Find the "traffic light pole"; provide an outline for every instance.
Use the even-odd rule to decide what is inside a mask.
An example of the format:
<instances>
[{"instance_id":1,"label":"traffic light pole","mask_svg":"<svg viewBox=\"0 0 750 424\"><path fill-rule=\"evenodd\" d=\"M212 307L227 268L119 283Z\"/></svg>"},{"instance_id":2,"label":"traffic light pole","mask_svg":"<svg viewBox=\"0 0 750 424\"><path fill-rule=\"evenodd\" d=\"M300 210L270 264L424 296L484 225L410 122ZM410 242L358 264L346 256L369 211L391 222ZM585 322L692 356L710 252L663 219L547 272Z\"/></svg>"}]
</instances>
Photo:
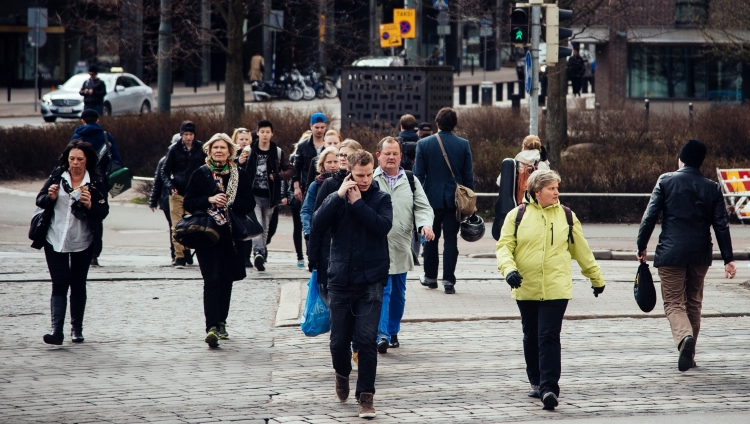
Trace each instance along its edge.
<instances>
[{"instance_id":1,"label":"traffic light pole","mask_svg":"<svg viewBox=\"0 0 750 424\"><path fill-rule=\"evenodd\" d=\"M539 120L538 115L539 87L539 57L541 29L541 4L533 4L531 8L531 15L532 19L531 28L531 51L532 59L530 101L529 99L530 117L530 135L538 135Z\"/></svg>"}]
</instances>

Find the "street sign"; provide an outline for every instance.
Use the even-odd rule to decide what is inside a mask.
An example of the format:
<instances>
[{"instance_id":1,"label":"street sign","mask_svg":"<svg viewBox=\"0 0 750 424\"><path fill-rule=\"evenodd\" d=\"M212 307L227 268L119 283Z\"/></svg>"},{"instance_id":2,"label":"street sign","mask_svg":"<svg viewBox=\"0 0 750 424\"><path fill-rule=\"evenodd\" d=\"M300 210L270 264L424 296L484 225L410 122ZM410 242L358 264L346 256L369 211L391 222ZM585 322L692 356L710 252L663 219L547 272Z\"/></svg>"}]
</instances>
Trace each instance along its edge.
<instances>
[{"instance_id":1,"label":"street sign","mask_svg":"<svg viewBox=\"0 0 750 424\"><path fill-rule=\"evenodd\" d=\"M401 38L412 39L416 38L416 9L394 9L394 17L393 21L399 25Z\"/></svg>"},{"instance_id":2,"label":"street sign","mask_svg":"<svg viewBox=\"0 0 750 424\"><path fill-rule=\"evenodd\" d=\"M42 47L46 44L47 38L46 32L41 28L32 28L28 34L28 41L32 47Z\"/></svg>"},{"instance_id":3,"label":"street sign","mask_svg":"<svg viewBox=\"0 0 750 424\"><path fill-rule=\"evenodd\" d=\"M284 10L271 10L269 17L269 26L270 31L274 32L278 32L283 31L284 23Z\"/></svg>"},{"instance_id":4,"label":"street sign","mask_svg":"<svg viewBox=\"0 0 750 424\"><path fill-rule=\"evenodd\" d=\"M440 35L450 35L451 33L451 29L450 25L438 25L437 30L437 34Z\"/></svg>"},{"instance_id":5,"label":"street sign","mask_svg":"<svg viewBox=\"0 0 750 424\"><path fill-rule=\"evenodd\" d=\"M438 25L443 25L443 26L451 24L450 23L450 16L448 13L444 12L439 12L437 16L437 19Z\"/></svg>"},{"instance_id":6,"label":"street sign","mask_svg":"<svg viewBox=\"0 0 750 424\"><path fill-rule=\"evenodd\" d=\"M37 27L44 28L48 27L48 8L28 8L27 15L27 27Z\"/></svg>"},{"instance_id":7,"label":"street sign","mask_svg":"<svg viewBox=\"0 0 750 424\"><path fill-rule=\"evenodd\" d=\"M526 93L531 93L532 79L532 57L530 52L527 52L525 59L525 89Z\"/></svg>"},{"instance_id":8,"label":"street sign","mask_svg":"<svg viewBox=\"0 0 750 424\"><path fill-rule=\"evenodd\" d=\"M448 10L448 0L433 0L433 8L439 10Z\"/></svg>"},{"instance_id":9,"label":"street sign","mask_svg":"<svg viewBox=\"0 0 750 424\"><path fill-rule=\"evenodd\" d=\"M382 48L398 47L402 45L402 40L399 25L395 23L390 24L380 24L380 43Z\"/></svg>"},{"instance_id":10,"label":"street sign","mask_svg":"<svg viewBox=\"0 0 750 424\"><path fill-rule=\"evenodd\" d=\"M482 18L480 21L481 26L480 27L480 36L483 37L488 37L492 36L493 31L492 24L492 20L488 18Z\"/></svg>"}]
</instances>

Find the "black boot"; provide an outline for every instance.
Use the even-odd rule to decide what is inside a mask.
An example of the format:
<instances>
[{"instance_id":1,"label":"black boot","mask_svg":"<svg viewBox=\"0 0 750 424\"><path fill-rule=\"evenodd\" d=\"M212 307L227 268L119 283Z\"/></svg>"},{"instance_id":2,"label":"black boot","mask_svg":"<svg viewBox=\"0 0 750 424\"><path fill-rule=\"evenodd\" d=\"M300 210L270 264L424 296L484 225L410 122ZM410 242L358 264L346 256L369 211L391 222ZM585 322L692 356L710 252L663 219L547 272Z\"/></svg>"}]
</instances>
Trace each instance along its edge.
<instances>
[{"instance_id":1,"label":"black boot","mask_svg":"<svg viewBox=\"0 0 750 424\"><path fill-rule=\"evenodd\" d=\"M80 343L84 341L84 338L82 334L82 323L84 315L86 302L86 297L71 297L70 301L71 321L71 335L73 343Z\"/></svg>"},{"instance_id":2,"label":"black boot","mask_svg":"<svg viewBox=\"0 0 750 424\"><path fill-rule=\"evenodd\" d=\"M64 337L63 330L65 315L67 307L67 301L66 296L52 296L50 301L51 305L51 320L52 330L51 334L44 335L43 339L46 344L62 345Z\"/></svg>"}]
</instances>

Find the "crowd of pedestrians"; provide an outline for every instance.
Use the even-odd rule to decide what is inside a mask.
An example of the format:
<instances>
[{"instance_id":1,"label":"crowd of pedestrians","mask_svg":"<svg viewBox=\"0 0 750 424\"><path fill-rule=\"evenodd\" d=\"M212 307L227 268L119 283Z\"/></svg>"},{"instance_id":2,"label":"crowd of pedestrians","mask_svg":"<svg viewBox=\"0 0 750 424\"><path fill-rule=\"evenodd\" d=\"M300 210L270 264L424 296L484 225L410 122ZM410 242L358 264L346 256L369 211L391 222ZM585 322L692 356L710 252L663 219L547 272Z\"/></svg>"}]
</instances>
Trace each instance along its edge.
<instances>
[{"instance_id":1,"label":"crowd of pedestrians","mask_svg":"<svg viewBox=\"0 0 750 424\"><path fill-rule=\"evenodd\" d=\"M470 142L452 133L459 123L454 109L442 108L434 119L437 130L407 114L400 119L400 134L379 140L374 155L332 128L324 113L315 113L290 155L273 141L274 123L262 119L253 130L238 127L231 136L218 132L204 143L196 139L196 123L184 120L157 166L149 207L162 209L169 227L173 267L182 269L197 257L204 284L205 342L212 348L228 337L227 325L233 282L247 278L247 268L266 271L269 244L278 221L278 206L290 206L294 228L293 237L298 266L316 272L319 293L330 310L330 345L336 395L343 403L350 395L350 377L355 361L358 375L355 392L361 418L375 417L374 398L378 354L402 346L398 337L406 303L407 274L419 263L419 249L423 247L424 272L419 283L431 290L442 284L445 295L456 294L459 230L469 221L456 206L457 186L475 189ZM559 203L560 175L549 169L539 137L527 136L516 162L530 168L519 206L505 215L496 248L497 264L519 308L527 376L531 387L529 396L540 398L546 410L557 407L560 393L562 321L572 293L571 258L578 262L596 297L604 292L605 282L574 212ZM61 345L69 289L72 342L82 342L87 273L102 249L103 221L108 213L107 160L121 160L114 140L98 123L98 113L86 109L72 139L36 199L38 209L30 233L35 248L44 250L52 282L51 309L52 331L43 338L46 344ZM647 243L661 212L662 230L654 264L659 270L665 309L679 353L678 367L681 372L695 367L695 346L699 331L704 276L711 262L710 226L714 227L728 278L735 276L727 217L719 187L699 173L707 149L700 141L690 140L679 153L679 171L660 176L638 233L638 259L645 262ZM216 225L216 244L191 250L180 244L175 229L184 216L204 214ZM244 219L258 222L263 231L246 237L237 234ZM441 280L439 241L443 237Z\"/></svg>"}]
</instances>

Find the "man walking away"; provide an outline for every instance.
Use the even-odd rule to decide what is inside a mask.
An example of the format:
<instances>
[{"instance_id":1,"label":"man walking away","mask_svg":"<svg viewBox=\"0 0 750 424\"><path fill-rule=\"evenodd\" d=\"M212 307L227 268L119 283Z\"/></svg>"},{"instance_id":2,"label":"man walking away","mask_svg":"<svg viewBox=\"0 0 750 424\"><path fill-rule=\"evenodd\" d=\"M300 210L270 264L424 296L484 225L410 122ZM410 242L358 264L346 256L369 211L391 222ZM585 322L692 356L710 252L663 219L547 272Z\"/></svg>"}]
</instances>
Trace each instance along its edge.
<instances>
[{"instance_id":1,"label":"man walking away","mask_svg":"<svg viewBox=\"0 0 750 424\"><path fill-rule=\"evenodd\" d=\"M682 372L696 366L695 348L700 326L704 279L712 260L712 243L709 227L713 227L725 266L725 277L732 279L736 273L726 210L721 189L718 184L703 176L700 169L707 152L706 146L698 140L689 140L680 151L677 171L660 175L652 194L650 201L642 219L637 239L638 259L642 262L646 262L648 242L655 226L659 213L662 213L662 228L655 254L654 263L660 277L665 313L670 324L674 341L679 351L678 368Z\"/></svg>"},{"instance_id":2,"label":"man walking away","mask_svg":"<svg viewBox=\"0 0 750 424\"><path fill-rule=\"evenodd\" d=\"M433 133L431 124L426 122L424 122L419 124L417 133L419 138L420 139L428 137L432 135Z\"/></svg>"},{"instance_id":3,"label":"man walking away","mask_svg":"<svg viewBox=\"0 0 750 424\"><path fill-rule=\"evenodd\" d=\"M310 121L310 126L312 133L309 139L298 143L296 151L296 158L294 166L295 172L293 179L294 190L295 196L299 202L303 202L303 195L306 189L306 183L308 179L308 173L311 161L324 149L324 140L327 127L327 122L326 117L323 113L317 112L312 115Z\"/></svg>"},{"instance_id":4,"label":"man walking away","mask_svg":"<svg viewBox=\"0 0 750 424\"><path fill-rule=\"evenodd\" d=\"M359 404L359 417L374 418L376 414L373 403L377 363L376 338L382 303L384 287L387 283L389 265L388 234L392 227L393 213L391 198L373 182L374 157L368 152L359 149L348 157L350 174L342 184L338 191L330 194L313 217L313 236L317 237L330 229L332 235L328 276L331 323L330 347L335 374L335 391L340 401L345 402L349 395L349 377L352 367L350 346L354 337L359 344L358 376L355 397Z\"/></svg>"},{"instance_id":5,"label":"man walking away","mask_svg":"<svg viewBox=\"0 0 750 424\"><path fill-rule=\"evenodd\" d=\"M584 59L580 55L580 47L575 45L573 54L568 61L568 76L571 82L574 96L581 96L582 81L586 70Z\"/></svg>"},{"instance_id":6,"label":"man walking away","mask_svg":"<svg viewBox=\"0 0 750 424\"><path fill-rule=\"evenodd\" d=\"M434 235L431 227L434 219L434 214L423 188L410 172L399 166L402 157L401 144L392 137L386 137L379 142L376 155L380 166L374 171L374 179L382 190L391 196L393 207L393 225L388 235L388 241L390 262L388 281L384 291L377 341L378 352L385 353L389 347L396 348L400 346L397 335L400 329L400 322L404 314L407 272L415 269L411 249L412 229L416 227L419 233L414 232L429 241L433 241Z\"/></svg>"},{"instance_id":7,"label":"man walking away","mask_svg":"<svg viewBox=\"0 0 750 424\"><path fill-rule=\"evenodd\" d=\"M184 121L180 127L180 140L169 148L162 170L162 176L163 184L170 194L169 201L169 206L172 224L172 240L175 252L175 260L173 266L179 269L183 268L188 264L192 264L192 256L188 250L178 243L174 236L175 226L181 220L184 213L183 203L186 187L194 171L205 163L206 156L202 150L203 143L195 139L196 125L191 121Z\"/></svg>"},{"instance_id":8,"label":"man walking away","mask_svg":"<svg viewBox=\"0 0 750 424\"><path fill-rule=\"evenodd\" d=\"M400 120L400 127L401 131L396 139L401 143L402 160L400 166L405 170L412 171L414 162L416 157L416 145L420 138L416 132L417 123L416 119L411 114L404 114Z\"/></svg>"},{"instance_id":9,"label":"man walking away","mask_svg":"<svg viewBox=\"0 0 750 424\"><path fill-rule=\"evenodd\" d=\"M443 284L446 295L455 293L456 276L455 271L458 256L457 237L461 225L456 219L455 192L458 183L474 190L474 181L471 150L467 140L456 136L452 132L457 124L457 115L452 108L446 107L437 112L436 121L439 133L418 141L414 174L422 184L435 214L432 228L435 234L434 240L425 243L424 258L424 277L421 281L422 285L432 288L438 288L437 278L439 263L439 241L442 231L445 236L443 251ZM450 169L446 163L446 159L450 161Z\"/></svg>"},{"instance_id":10,"label":"man walking away","mask_svg":"<svg viewBox=\"0 0 750 424\"><path fill-rule=\"evenodd\" d=\"M267 254L267 243L271 218L277 205L281 203L282 196L281 189L281 182L293 176L294 170L285 152L272 141L273 133L273 126L270 121L262 120L257 125L258 140L250 145L250 155L245 165L252 182L252 189L255 200L255 213L259 222L263 227L264 233L252 239L252 250L254 266L259 271L264 271Z\"/></svg>"},{"instance_id":11,"label":"man walking away","mask_svg":"<svg viewBox=\"0 0 750 424\"><path fill-rule=\"evenodd\" d=\"M84 110L92 109L100 115L104 115L103 108L104 98L106 95L106 87L103 81L97 78L98 73L98 69L97 65L90 65L88 72L91 78L84 82L80 91L79 94L84 97Z\"/></svg>"},{"instance_id":12,"label":"man walking away","mask_svg":"<svg viewBox=\"0 0 750 424\"><path fill-rule=\"evenodd\" d=\"M264 62L264 58L258 51L251 59L249 77L250 82L263 80Z\"/></svg>"},{"instance_id":13,"label":"man walking away","mask_svg":"<svg viewBox=\"0 0 750 424\"><path fill-rule=\"evenodd\" d=\"M99 124L99 115L94 109L85 109L81 115L81 125L75 128L71 141L80 140L90 143L96 152L98 157L97 168L104 184L108 189L108 178L107 171L112 160L122 163L122 158L119 152L113 136L109 133L105 132ZM102 250L94 251L91 261L91 266L100 266L98 259Z\"/></svg>"}]
</instances>

